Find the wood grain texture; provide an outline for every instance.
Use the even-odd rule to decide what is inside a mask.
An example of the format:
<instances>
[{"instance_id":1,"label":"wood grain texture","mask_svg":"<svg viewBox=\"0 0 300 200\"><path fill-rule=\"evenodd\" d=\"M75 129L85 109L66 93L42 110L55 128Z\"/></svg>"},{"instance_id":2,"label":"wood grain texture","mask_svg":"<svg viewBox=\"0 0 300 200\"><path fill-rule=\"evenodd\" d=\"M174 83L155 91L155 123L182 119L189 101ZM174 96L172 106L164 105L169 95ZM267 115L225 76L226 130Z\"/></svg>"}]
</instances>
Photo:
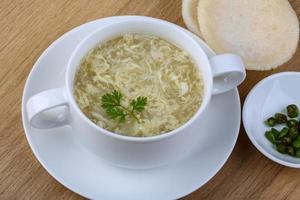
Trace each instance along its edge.
<instances>
[{"instance_id":1,"label":"wood grain texture","mask_svg":"<svg viewBox=\"0 0 300 200\"><path fill-rule=\"evenodd\" d=\"M27 77L34 63L42 52L55 40L64 33L81 24L99 18L116 15L145 15L164 19L182 26L184 25L181 15L181 0L175 0L61 0L0 0L0 7L0 115L0 199L83 199L67 189L51 177L42 167L33 155L26 140L22 126L21 117L21 100L23 87ZM295 200L300 199L300 170L283 167L269 160L256 150L247 137L242 126L237 144L229 160L216 176L204 186L183 199L187 200L202 199L216 200L223 199L270 199L281 200L286 199ZM274 71L260 72L248 71L247 80L239 87L242 103L250 90L258 81L271 74L283 71L300 71L300 49L298 48L296 55L285 65ZM291 0L293 6L300 17L300 0Z\"/></svg>"}]
</instances>

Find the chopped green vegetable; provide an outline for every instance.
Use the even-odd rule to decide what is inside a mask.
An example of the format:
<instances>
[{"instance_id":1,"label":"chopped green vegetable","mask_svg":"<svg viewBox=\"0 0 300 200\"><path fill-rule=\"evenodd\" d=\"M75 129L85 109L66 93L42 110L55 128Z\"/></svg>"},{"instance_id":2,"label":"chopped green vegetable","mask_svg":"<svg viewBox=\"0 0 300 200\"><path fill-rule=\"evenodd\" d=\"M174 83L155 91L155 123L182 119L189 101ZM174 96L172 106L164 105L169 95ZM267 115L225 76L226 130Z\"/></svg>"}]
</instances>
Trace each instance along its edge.
<instances>
[{"instance_id":1,"label":"chopped green vegetable","mask_svg":"<svg viewBox=\"0 0 300 200\"><path fill-rule=\"evenodd\" d=\"M278 137L279 139L287 135L289 131L290 130L286 127L282 128L282 130L280 132L279 136Z\"/></svg>"},{"instance_id":2,"label":"chopped green vegetable","mask_svg":"<svg viewBox=\"0 0 300 200\"><path fill-rule=\"evenodd\" d=\"M298 129L299 122L298 121L294 119L290 119L289 121L288 119L287 126L290 127L297 127Z\"/></svg>"},{"instance_id":3,"label":"chopped green vegetable","mask_svg":"<svg viewBox=\"0 0 300 200\"><path fill-rule=\"evenodd\" d=\"M287 149L287 153L292 156L295 154L294 148L290 146L288 146Z\"/></svg>"},{"instance_id":4,"label":"chopped green vegetable","mask_svg":"<svg viewBox=\"0 0 300 200\"><path fill-rule=\"evenodd\" d=\"M275 118L275 122L278 124L282 124L287 122L287 116L281 113L276 113L274 117Z\"/></svg>"},{"instance_id":5,"label":"chopped green vegetable","mask_svg":"<svg viewBox=\"0 0 300 200\"><path fill-rule=\"evenodd\" d=\"M277 151L281 153L286 154L287 153L287 149L285 145L281 144L280 144L276 146Z\"/></svg>"},{"instance_id":6,"label":"chopped green vegetable","mask_svg":"<svg viewBox=\"0 0 300 200\"><path fill-rule=\"evenodd\" d=\"M297 139L293 141L293 147L297 149L299 149L300 147L300 138L299 136L296 138Z\"/></svg>"},{"instance_id":7,"label":"chopped green vegetable","mask_svg":"<svg viewBox=\"0 0 300 200\"><path fill-rule=\"evenodd\" d=\"M269 126L272 127L276 125L276 121L274 117L271 117L269 118L264 122Z\"/></svg>"},{"instance_id":8,"label":"chopped green vegetable","mask_svg":"<svg viewBox=\"0 0 300 200\"><path fill-rule=\"evenodd\" d=\"M298 128L296 127L293 127L289 128L289 136L293 139L297 138L298 134Z\"/></svg>"},{"instance_id":9,"label":"chopped green vegetable","mask_svg":"<svg viewBox=\"0 0 300 200\"><path fill-rule=\"evenodd\" d=\"M290 118L293 118L298 117L299 113L299 109L298 108L295 104L290 104L292 105L288 105L287 108L287 113Z\"/></svg>"},{"instance_id":10,"label":"chopped green vegetable","mask_svg":"<svg viewBox=\"0 0 300 200\"><path fill-rule=\"evenodd\" d=\"M292 141L291 137L287 136L286 136L281 139L283 140L281 140L283 145L290 145Z\"/></svg>"},{"instance_id":11,"label":"chopped green vegetable","mask_svg":"<svg viewBox=\"0 0 300 200\"><path fill-rule=\"evenodd\" d=\"M271 131L275 138L276 139L279 137L280 133L277 129L273 128L269 131Z\"/></svg>"},{"instance_id":12,"label":"chopped green vegetable","mask_svg":"<svg viewBox=\"0 0 300 200\"><path fill-rule=\"evenodd\" d=\"M146 105L147 105L147 97L138 97L138 98L131 101L130 106L132 107L126 107L121 104L121 103L123 96L120 92L119 92L115 90L113 92L109 93L106 94L102 96L102 105L101 105L105 110L107 115L112 119L118 119L119 122L122 123L126 121L126 116L130 116L134 119L139 123L140 122L138 116L137 118L136 112L140 112L144 110Z\"/></svg>"},{"instance_id":13,"label":"chopped green vegetable","mask_svg":"<svg viewBox=\"0 0 300 200\"><path fill-rule=\"evenodd\" d=\"M275 138L275 137L271 131L266 131L265 134L266 138L273 144L275 144L276 139Z\"/></svg>"},{"instance_id":14,"label":"chopped green vegetable","mask_svg":"<svg viewBox=\"0 0 300 200\"><path fill-rule=\"evenodd\" d=\"M272 117L268 118L265 122L268 126L272 127L270 130L265 132L265 137L276 147L277 151L281 153L290 155L291 156L300 158L300 120L295 118L299 116L299 111L298 107L294 104L293 104L286 106L287 115L283 113L277 113ZM277 125L281 125L282 129L279 131L275 128L273 128Z\"/></svg>"}]
</instances>

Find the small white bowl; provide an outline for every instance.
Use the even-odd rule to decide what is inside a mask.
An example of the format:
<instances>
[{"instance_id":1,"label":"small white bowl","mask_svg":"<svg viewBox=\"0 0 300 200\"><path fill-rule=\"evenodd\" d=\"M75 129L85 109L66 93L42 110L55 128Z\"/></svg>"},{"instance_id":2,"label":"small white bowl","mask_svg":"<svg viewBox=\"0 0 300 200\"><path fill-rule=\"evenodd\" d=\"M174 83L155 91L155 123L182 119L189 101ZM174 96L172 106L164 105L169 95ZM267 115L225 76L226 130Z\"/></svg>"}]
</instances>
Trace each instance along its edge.
<instances>
[{"instance_id":1,"label":"small white bowl","mask_svg":"<svg viewBox=\"0 0 300 200\"><path fill-rule=\"evenodd\" d=\"M250 92L247 97L244 103L243 110L243 121L244 127L249 138L256 148L267 157L272 160L282 165L295 168L300 168L300 158L295 158L291 156L279 153L271 143L266 139L265 135L265 131L271 129L263 122L268 118L272 116L278 112L285 112L286 106L290 104L297 104L300 108L300 93L299 89L300 81L300 72L284 72L282 73L278 73L268 77L259 82ZM277 129L281 129L282 127L276 126Z\"/></svg>"}]
</instances>

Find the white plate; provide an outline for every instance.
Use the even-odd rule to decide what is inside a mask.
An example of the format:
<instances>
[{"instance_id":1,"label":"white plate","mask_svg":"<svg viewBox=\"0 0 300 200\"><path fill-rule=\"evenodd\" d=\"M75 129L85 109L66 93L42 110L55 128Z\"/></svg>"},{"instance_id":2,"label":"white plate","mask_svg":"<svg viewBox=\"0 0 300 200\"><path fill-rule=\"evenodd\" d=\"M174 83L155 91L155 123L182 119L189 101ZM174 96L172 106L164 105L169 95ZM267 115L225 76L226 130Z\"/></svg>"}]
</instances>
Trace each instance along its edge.
<instances>
[{"instance_id":1,"label":"white plate","mask_svg":"<svg viewBox=\"0 0 300 200\"><path fill-rule=\"evenodd\" d=\"M34 154L46 170L57 180L62 184L71 190L85 197L93 199L120 199L124 200L128 199L132 200L161 199L176 199L186 195L194 191L200 187L213 177L225 163L233 149L236 142L240 126L240 102L237 88L224 94L213 97L210 105L201 124L199 124L199 129L205 129L209 135L208 139L203 145L199 145L189 157L178 163L162 167L149 170L132 170L115 167L108 164L81 148L69 127L60 128L48 130L40 130L30 127L26 115L25 104L30 96L44 90L61 86L63 85L65 67L71 53L80 40L95 29L112 22L116 20L125 20L135 16L120 16L106 18L90 22L74 29L64 35L52 44L41 56L35 64L29 76L25 86L22 102L22 109L23 125L25 130L26 136ZM210 56L214 54L200 38L195 38Z\"/></svg>"},{"instance_id":2,"label":"white plate","mask_svg":"<svg viewBox=\"0 0 300 200\"><path fill-rule=\"evenodd\" d=\"M245 101L243 109L243 123L247 134L251 141L259 151L272 160L278 163L289 167L300 168L300 159L292 157L291 156L279 153L275 148L266 138L264 133L271 128L265 125L264 121L268 118L279 112L286 112L285 109L287 105L292 104L296 104L300 107L300 95L299 91L300 77L300 72L284 72L282 73L278 73L268 77L259 82L251 91L248 95ZM273 128L277 128L279 131L282 126L277 126Z\"/></svg>"}]
</instances>

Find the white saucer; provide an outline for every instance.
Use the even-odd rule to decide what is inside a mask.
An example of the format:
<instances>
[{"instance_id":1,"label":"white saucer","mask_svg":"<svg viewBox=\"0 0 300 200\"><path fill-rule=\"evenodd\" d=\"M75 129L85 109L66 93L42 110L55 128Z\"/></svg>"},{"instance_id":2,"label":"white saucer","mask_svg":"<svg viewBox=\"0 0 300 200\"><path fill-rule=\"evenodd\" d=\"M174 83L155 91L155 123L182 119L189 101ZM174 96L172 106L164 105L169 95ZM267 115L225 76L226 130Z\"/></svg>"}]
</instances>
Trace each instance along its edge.
<instances>
[{"instance_id":1,"label":"white saucer","mask_svg":"<svg viewBox=\"0 0 300 200\"><path fill-rule=\"evenodd\" d=\"M227 160L236 142L240 126L240 102L237 89L233 90L221 95L214 96L210 105L201 124L199 124L199 129L206 129L209 136L207 141L203 144L198 146L190 156L183 161L175 164L149 170L132 170L115 167L110 165L84 150L77 142L69 127L60 128L48 130L39 130L30 127L26 116L25 104L30 96L44 90L59 87L63 85L65 67L71 53L80 40L95 29L112 22L116 20L125 20L134 16L123 16L100 19L80 26L65 34L51 45L41 56L35 64L28 78L24 91L22 102L22 109L23 125L25 130L26 136L34 154L46 170L59 182L71 190L85 197L92 199L120 199L124 200L128 199L132 200L137 199L176 199L184 196L196 190L208 181L217 173ZM209 56L214 54L200 39L196 38L203 47Z\"/></svg>"}]
</instances>

